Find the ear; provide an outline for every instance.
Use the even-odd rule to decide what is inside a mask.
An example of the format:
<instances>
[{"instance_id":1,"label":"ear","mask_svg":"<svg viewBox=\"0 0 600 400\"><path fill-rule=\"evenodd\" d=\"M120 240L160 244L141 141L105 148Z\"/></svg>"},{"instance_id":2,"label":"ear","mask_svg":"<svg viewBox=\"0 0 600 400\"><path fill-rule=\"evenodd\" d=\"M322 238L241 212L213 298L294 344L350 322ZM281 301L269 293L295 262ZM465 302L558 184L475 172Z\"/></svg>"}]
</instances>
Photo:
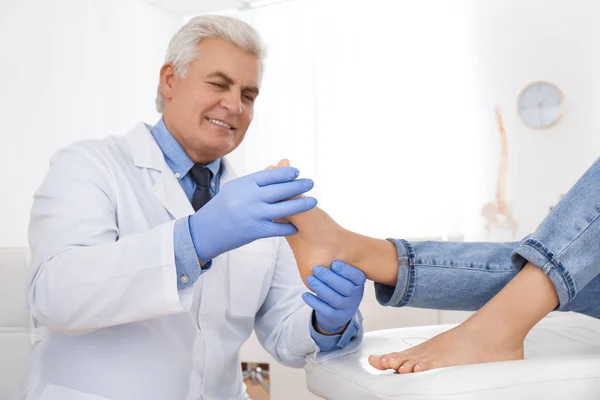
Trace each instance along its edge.
<instances>
[{"instance_id":1,"label":"ear","mask_svg":"<svg viewBox=\"0 0 600 400\"><path fill-rule=\"evenodd\" d=\"M160 88L162 96L166 100L171 100L173 93L173 89L176 78L176 72L174 67L172 63L165 63L160 70Z\"/></svg>"}]
</instances>

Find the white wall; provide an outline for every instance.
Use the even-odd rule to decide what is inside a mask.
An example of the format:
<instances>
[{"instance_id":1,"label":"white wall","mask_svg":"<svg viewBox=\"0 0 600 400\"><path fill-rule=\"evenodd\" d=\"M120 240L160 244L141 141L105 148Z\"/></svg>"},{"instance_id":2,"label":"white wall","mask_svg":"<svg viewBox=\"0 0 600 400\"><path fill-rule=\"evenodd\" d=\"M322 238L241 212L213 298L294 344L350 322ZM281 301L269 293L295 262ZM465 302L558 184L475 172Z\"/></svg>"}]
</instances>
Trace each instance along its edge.
<instances>
[{"instance_id":1,"label":"white wall","mask_svg":"<svg viewBox=\"0 0 600 400\"><path fill-rule=\"evenodd\" d=\"M509 145L508 199L512 204L517 222L519 238L535 229L547 213L549 207L557 202L559 195L566 192L600 154L600 48L600 25L598 19L600 4L594 0L502 0L469 0L469 5L474 53L477 58L477 75L483 106L489 113L485 116L488 130L481 133L489 139L484 149L489 161L483 168L490 180L487 199L492 200L499 152L499 142L493 119L493 109L496 104L503 109ZM517 95L529 82L548 79L563 90L566 101L566 110L560 123L548 130L535 130L523 125L517 114Z\"/></svg>"},{"instance_id":2,"label":"white wall","mask_svg":"<svg viewBox=\"0 0 600 400\"><path fill-rule=\"evenodd\" d=\"M152 123L159 117L154 110L154 99L159 70L169 38L180 25L182 18L133 0L12 0L0 3L0 48L3 52L0 67L0 108L2 145L0 149L0 188L2 196L0 246L22 246L27 244L26 237L28 216L33 194L47 170L49 156L59 147L79 139L101 137L114 134L122 134L140 120Z\"/></svg>"},{"instance_id":3,"label":"white wall","mask_svg":"<svg viewBox=\"0 0 600 400\"><path fill-rule=\"evenodd\" d=\"M0 6L0 44L6 61L0 64L0 115L2 119L2 134L0 185L2 197L0 243L4 246L26 245L26 229L31 196L45 173L49 156L57 147L77 139L121 133L138 120L154 121L157 116L153 108L155 82L168 39L181 22L180 17L132 0L119 1L77 0L4 0ZM464 227L468 239L481 239L479 204L493 199L499 148L493 117L494 105L503 108L510 147L508 195L519 225L518 237L528 233L542 220L548 210L597 156L600 145L598 106L600 81L596 73L600 64L600 25L595 22L600 6L595 0L533 0L521 1L467 0L466 23L470 28L476 71L473 77L482 103L469 115L481 122L480 158L474 157L473 166L487 183L477 201L467 200L474 214ZM536 131L525 126L516 115L516 99L519 92L529 81L547 79L557 84L565 93L566 111L560 123L548 131ZM336 178L336 163L353 164L353 155L330 153L335 159L320 151L316 160L321 178L317 183L318 190L329 187ZM385 171L392 178L395 157L403 157L388 146L372 145L367 149L383 151ZM341 202L346 206L349 200L330 188L323 205L332 207ZM339 130L320 133L323 143L344 143ZM362 232L372 229L364 220L347 221ZM394 208L389 196L381 196L386 205L375 210L380 220L382 210ZM443 176L430 173L434 185L446 184ZM320 104L336 109L331 99L321 97ZM303 120L298 129L310 128L312 120ZM310 147L299 146L296 140L291 147L306 152ZM440 104L434 102L431 114L435 119ZM422 167L415 165L408 173L419 173ZM440 186L454 196L451 186ZM399 107L398 113L408 113L407 107ZM441 173L446 159L438 160ZM307 172L314 172L317 165L310 165ZM328 116L321 110L320 120ZM424 226L430 217L423 216ZM272 68L267 74L279 73ZM424 232L408 232L419 236Z\"/></svg>"},{"instance_id":4,"label":"white wall","mask_svg":"<svg viewBox=\"0 0 600 400\"><path fill-rule=\"evenodd\" d=\"M481 220L477 206L483 202L479 195L482 179L471 163L481 164L477 150L480 146L478 112L472 112L479 103L471 70L474 65L467 40L464 1L427 0L394 2L385 0L373 0L368 3L336 0L303 0L239 13L261 32L269 48L263 90L257 104L255 120L240 151L246 152L245 162L248 172L263 167L285 155L306 174L316 180L315 193L321 206L345 227L369 235L381 237L441 236L448 233L460 233Z\"/></svg>"}]
</instances>

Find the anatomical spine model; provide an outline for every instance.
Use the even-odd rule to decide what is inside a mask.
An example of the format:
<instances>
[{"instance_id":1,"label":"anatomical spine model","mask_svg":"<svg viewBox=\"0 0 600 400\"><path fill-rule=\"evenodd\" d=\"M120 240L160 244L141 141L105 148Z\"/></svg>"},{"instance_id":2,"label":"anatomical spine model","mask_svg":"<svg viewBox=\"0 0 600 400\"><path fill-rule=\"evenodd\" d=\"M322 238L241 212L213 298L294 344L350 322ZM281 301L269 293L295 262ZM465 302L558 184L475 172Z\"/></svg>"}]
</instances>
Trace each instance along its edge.
<instances>
[{"instance_id":1,"label":"anatomical spine model","mask_svg":"<svg viewBox=\"0 0 600 400\"><path fill-rule=\"evenodd\" d=\"M516 235L516 222L512 216L511 210L506 201L505 195L506 189L506 180L508 164L508 143L501 112L496 108L496 121L501 140L501 152L496 189L496 201L487 203L483 207L482 214L485 219L485 226L488 239L491 238L493 232L499 230L509 231L513 240Z\"/></svg>"}]
</instances>

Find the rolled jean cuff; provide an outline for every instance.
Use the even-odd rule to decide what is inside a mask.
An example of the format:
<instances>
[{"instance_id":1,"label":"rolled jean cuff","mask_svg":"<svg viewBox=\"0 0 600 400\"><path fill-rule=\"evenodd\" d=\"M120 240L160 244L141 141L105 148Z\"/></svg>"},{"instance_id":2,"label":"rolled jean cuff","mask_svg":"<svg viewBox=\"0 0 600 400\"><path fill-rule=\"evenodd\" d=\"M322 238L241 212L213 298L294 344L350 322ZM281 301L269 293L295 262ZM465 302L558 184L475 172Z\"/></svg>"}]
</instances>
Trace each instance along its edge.
<instances>
[{"instance_id":1,"label":"rolled jean cuff","mask_svg":"<svg viewBox=\"0 0 600 400\"><path fill-rule=\"evenodd\" d=\"M527 262L529 262L541 269L551 280L555 288L559 301L559 305L556 310L561 310L572 300L575 295L575 288L574 281L570 273L564 267L558 256L541 242L533 238L529 238L522 242L518 248L511 253L511 261L516 268L520 269L524 267Z\"/></svg>"},{"instance_id":2,"label":"rolled jean cuff","mask_svg":"<svg viewBox=\"0 0 600 400\"><path fill-rule=\"evenodd\" d=\"M385 306L400 307L406 305L410 300L414 291L415 284L414 267L414 252L412 246L407 241L400 239L386 239L394 244L397 250L398 259L399 263L398 268L398 276L396 286L394 287L375 282L375 292L377 300L381 305Z\"/></svg>"}]
</instances>

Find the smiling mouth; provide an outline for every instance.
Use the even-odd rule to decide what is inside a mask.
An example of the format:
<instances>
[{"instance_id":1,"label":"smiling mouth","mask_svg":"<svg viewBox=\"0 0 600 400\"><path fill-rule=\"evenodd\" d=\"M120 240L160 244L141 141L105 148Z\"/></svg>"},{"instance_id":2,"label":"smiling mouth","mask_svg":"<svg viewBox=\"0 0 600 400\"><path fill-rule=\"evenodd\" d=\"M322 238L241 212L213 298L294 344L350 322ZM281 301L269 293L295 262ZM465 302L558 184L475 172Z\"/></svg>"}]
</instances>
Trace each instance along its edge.
<instances>
[{"instance_id":1,"label":"smiling mouth","mask_svg":"<svg viewBox=\"0 0 600 400\"><path fill-rule=\"evenodd\" d=\"M215 119L209 118L207 116L206 120L213 124L230 130L234 130L235 128L232 126L228 124L223 121Z\"/></svg>"}]
</instances>

